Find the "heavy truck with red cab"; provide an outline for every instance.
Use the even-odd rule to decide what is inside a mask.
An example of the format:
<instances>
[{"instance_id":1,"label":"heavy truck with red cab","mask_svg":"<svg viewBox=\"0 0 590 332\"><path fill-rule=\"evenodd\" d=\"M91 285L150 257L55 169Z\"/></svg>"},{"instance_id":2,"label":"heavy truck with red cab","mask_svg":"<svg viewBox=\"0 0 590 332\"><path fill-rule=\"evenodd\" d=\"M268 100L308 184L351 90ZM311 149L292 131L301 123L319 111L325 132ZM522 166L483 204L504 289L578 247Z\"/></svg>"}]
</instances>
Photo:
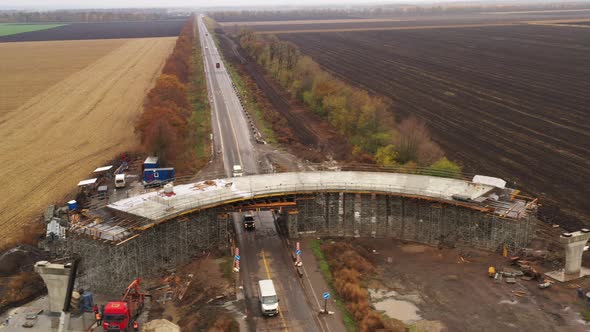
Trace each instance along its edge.
<instances>
[{"instance_id":1,"label":"heavy truck with red cab","mask_svg":"<svg viewBox=\"0 0 590 332\"><path fill-rule=\"evenodd\" d=\"M128 286L121 300L119 301L108 302L104 309L104 313L102 319L102 326L104 331L132 331L133 322L135 321L143 309L146 296L147 298L152 296L141 292L140 291L140 286L141 278L137 278Z\"/></svg>"}]
</instances>

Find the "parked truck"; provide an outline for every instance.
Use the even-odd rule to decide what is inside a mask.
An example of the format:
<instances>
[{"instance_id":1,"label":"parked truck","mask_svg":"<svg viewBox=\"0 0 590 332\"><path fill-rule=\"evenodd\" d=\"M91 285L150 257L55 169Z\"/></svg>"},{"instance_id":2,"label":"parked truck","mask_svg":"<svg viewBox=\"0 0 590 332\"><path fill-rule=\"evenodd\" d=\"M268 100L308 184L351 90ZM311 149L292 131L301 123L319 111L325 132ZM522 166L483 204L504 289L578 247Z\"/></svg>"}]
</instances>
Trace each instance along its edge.
<instances>
[{"instance_id":1,"label":"parked truck","mask_svg":"<svg viewBox=\"0 0 590 332\"><path fill-rule=\"evenodd\" d=\"M104 314L102 318L102 327L104 331L129 331L132 327L133 322L135 321L143 309L145 298L152 296L140 292L140 286L141 278L137 278L128 286L121 300L119 301L108 302L104 309Z\"/></svg>"},{"instance_id":2,"label":"parked truck","mask_svg":"<svg viewBox=\"0 0 590 332\"><path fill-rule=\"evenodd\" d=\"M144 186L148 187L152 187L161 186L169 182L173 181L175 177L175 173L174 168L151 168L149 169L144 169L143 174L143 180Z\"/></svg>"}]
</instances>

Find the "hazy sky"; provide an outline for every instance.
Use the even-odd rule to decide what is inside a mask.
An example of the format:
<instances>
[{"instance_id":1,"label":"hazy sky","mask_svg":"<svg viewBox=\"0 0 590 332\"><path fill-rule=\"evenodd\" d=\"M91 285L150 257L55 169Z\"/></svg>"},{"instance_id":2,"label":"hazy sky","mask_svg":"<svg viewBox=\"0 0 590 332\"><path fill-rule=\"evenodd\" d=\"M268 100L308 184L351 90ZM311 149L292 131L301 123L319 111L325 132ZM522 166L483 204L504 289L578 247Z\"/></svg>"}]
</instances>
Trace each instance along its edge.
<instances>
[{"instance_id":1,"label":"hazy sky","mask_svg":"<svg viewBox=\"0 0 590 332\"><path fill-rule=\"evenodd\" d=\"M143 8L150 7L208 7L231 6L276 5L287 4L291 6L329 4L369 3L377 4L403 2L406 3L410 2L415 3L424 2L427 0L413 0L409 1L397 0L142 0L138 1L128 0L0 0L0 8L9 9L33 9L80 8L124 8L139 7ZM457 0L431 0L427 2L442 2L455 1Z\"/></svg>"}]
</instances>

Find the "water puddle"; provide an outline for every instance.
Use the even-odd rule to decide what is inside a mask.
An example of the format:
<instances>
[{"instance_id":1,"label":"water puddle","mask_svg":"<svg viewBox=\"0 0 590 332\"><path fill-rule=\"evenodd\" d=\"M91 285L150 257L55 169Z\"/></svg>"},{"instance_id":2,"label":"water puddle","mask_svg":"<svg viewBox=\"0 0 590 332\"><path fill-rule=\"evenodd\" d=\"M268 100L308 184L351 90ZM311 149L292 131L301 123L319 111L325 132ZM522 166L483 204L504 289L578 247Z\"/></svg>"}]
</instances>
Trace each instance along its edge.
<instances>
[{"instance_id":1,"label":"water puddle","mask_svg":"<svg viewBox=\"0 0 590 332\"><path fill-rule=\"evenodd\" d=\"M372 304L373 304L376 310L384 312L389 317L400 320L406 324L411 324L421 320L421 316L418 314L419 310L415 304L411 302L397 299L398 293L394 291L390 291L369 289Z\"/></svg>"}]
</instances>

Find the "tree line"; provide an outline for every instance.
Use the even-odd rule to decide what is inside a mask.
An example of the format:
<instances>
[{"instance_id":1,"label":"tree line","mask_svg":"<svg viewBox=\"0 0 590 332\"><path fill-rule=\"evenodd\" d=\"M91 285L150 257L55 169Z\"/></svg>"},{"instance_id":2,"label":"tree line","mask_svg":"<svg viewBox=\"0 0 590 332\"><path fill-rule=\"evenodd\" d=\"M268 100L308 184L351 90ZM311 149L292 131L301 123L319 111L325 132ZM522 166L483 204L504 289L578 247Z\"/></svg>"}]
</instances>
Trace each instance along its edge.
<instances>
[{"instance_id":1,"label":"tree line","mask_svg":"<svg viewBox=\"0 0 590 332\"><path fill-rule=\"evenodd\" d=\"M432 140L424 123L413 117L406 118L399 122L395 120L390 101L374 96L363 90L350 85L321 69L319 65L308 56L302 55L294 43L279 40L276 36L255 34L252 30L243 29L235 36L244 50L290 93L292 97L301 101L314 112L326 120L342 135L348 139L353 148L353 159L358 160L375 162L383 166L403 166L407 168L426 169L434 175L459 175L460 167L446 159L441 148Z\"/></svg>"},{"instance_id":2,"label":"tree line","mask_svg":"<svg viewBox=\"0 0 590 332\"><path fill-rule=\"evenodd\" d=\"M145 152L159 157L163 164L176 167L180 172L189 168L193 157L190 147L190 128L189 121L191 117L192 111L188 96L188 85L193 72L192 55L193 44L195 39L194 30L194 19L190 18L184 26L177 40L173 51L166 61L161 74L145 99L143 112L137 122L136 131L139 135L142 147Z\"/></svg>"}]
</instances>

